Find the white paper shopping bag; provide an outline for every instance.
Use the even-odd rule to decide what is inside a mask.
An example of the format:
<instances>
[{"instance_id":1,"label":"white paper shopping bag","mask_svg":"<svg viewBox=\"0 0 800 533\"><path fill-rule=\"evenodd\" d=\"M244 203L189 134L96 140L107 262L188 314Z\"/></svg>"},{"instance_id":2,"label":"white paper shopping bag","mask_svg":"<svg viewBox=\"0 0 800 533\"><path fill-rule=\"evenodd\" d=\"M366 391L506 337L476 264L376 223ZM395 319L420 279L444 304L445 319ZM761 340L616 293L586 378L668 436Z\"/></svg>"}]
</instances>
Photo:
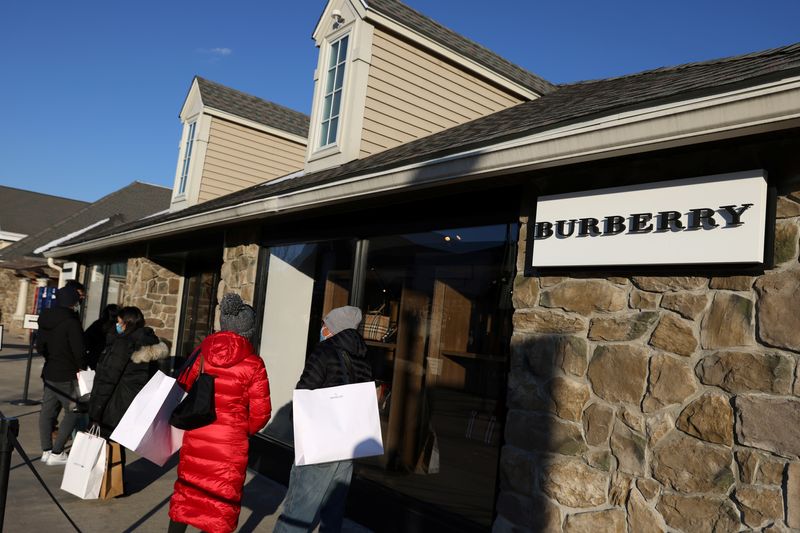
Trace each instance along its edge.
<instances>
[{"instance_id":1,"label":"white paper shopping bag","mask_svg":"<svg viewBox=\"0 0 800 533\"><path fill-rule=\"evenodd\" d=\"M98 499L106 466L106 441L96 433L78 432L71 447L61 484L61 489L83 499Z\"/></svg>"},{"instance_id":2,"label":"white paper shopping bag","mask_svg":"<svg viewBox=\"0 0 800 533\"><path fill-rule=\"evenodd\" d=\"M123 416L110 438L161 467L182 445L183 431L173 427L168 423L172 412L184 396L184 392L174 379L158 371L137 395Z\"/></svg>"},{"instance_id":3,"label":"white paper shopping bag","mask_svg":"<svg viewBox=\"0 0 800 533\"><path fill-rule=\"evenodd\" d=\"M383 446L375 382L370 382L360 383L313 390L295 390L293 396L293 415L295 446L295 464L299 466L379 455L383 455Z\"/></svg>"},{"instance_id":4,"label":"white paper shopping bag","mask_svg":"<svg viewBox=\"0 0 800 533\"><path fill-rule=\"evenodd\" d=\"M82 397L86 395L91 393L95 376L95 370L81 370L77 373L77 377L79 392L79 397Z\"/></svg>"}]
</instances>

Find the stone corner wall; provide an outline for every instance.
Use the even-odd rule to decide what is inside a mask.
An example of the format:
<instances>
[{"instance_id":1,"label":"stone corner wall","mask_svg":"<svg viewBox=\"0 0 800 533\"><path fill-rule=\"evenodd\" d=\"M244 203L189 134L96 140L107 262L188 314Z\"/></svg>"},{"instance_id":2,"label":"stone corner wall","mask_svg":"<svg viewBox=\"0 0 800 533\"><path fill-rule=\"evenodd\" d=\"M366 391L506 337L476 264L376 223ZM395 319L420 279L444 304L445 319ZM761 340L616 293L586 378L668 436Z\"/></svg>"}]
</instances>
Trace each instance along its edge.
<instances>
[{"instance_id":1,"label":"stone corner wall","mask_svg":"<svg viewBox=\"0 0 800 533\"><path fill-rule=\"evenodd\" d=\"M800 204L794 195L779 198L776 226L775 267L760 276L678 277L604 277L590 276L517 278L513 295L515 308L505 445L501 457L501 488L494 531L634 532L667 531L800 531L800 336L798 238L800 234ZM520 238L525 243L524 220Z\"/></svg>"},{"instance_id":2,"label":"stone corner wall","mask_svg":"<svg viewBox=\"0 0 800 533\"><path fill-rule=\"evenodd\" d=\"M260 247L257 240L258 234L256 229L246 229L229 231L226 235L223 259L217 291L217 301L221 300L224 294L231 292L239 294L246 303L253 305L259 251ZM219 324L219 305L215 313L215 323Z\"/></svg>"},{"instance_id":3,"label":"stone corner wall","mask_svg":"<svg viewBox=\"0 0 800 533\"><path fill-rule=\"evenodd\" d=\"M153 328L157 336L171 347L177 322L180 282L181 276L167 268L147 258L140 257L128 259L125 289L122 299L123 305L139 307L143 313L148 326Z\"/></svg>"}]
</instances>

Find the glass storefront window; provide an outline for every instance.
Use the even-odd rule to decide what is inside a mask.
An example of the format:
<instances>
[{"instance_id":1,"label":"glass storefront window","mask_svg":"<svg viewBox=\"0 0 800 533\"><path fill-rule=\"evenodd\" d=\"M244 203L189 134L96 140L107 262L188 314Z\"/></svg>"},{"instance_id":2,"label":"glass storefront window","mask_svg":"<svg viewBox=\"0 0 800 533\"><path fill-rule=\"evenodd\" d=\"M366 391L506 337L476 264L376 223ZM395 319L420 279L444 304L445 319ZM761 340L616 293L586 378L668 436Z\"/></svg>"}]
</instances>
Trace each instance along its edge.
<instances>
[{"instance_id":1,"label":"glass storefront window","mask_svg":"<svg viewBox=\"0 0 800 533\"><path fill-rule=\"evenodd\" d=\"M353 261L355 245L353 241L332 241L326 242L284 245L270 248L268 257L266 299L261 337L260 351L269 375L273 417L262 433L287 444L292 444L291 400L294 388L302 373L307 352L318 342L322 318L329 310L349 303L352 284Z\"/></svg>"},{"instance_id":2,"label":"glass storefront window","mask_svg":"<svg viewBox=\"0 0 800 533\"><path fill-rule=\"evenodd\" d=\"M104 287L106 264L99 264L89 266L88 283L85 284L86 290L84 317L84 328L88 327L92 323L99 318L102 307L102 302L104 294Z\"/></svg>"},{"instance_id":3,"label":"glass storefront window","mask_svg":"<svg viewBox=\"0 0 800 533\"><path fill-rule=\"evenodd\" d=\"M176 354L179 359L188 357L204 338L213 332L215 311L217 304L216 297L219 275L217 271L207 271L201 272L187 273L184 283L183 311L181 315L181 325L178 345L179 349Z\"/></svg>"},{"instance_id":4,"label":"glass storefront window","mask_svg":"<svg viewBox=\"0 0 800 533\"><path fill-rule=\"evenodd\" d=\"M125 293L127 272L127 262L110 263L108 270L108 287L106 293L106 305L114 304L118 305L122 305Z\"/></svg>"},{"instance_id":5,"label":"glass storefront window","mask_svg":"<svg viewBox=\"0 0 800 533\"><path fill-rule=\"evenodd\" d=\"M488 527L492 521L505 408L504 404L512 309L510 300L516 226L497 225L376 238L369 241L364 290L365 336L373 363L383 429L385 456L359 461L358 475Z\"/></svg>"},{"instance_id":6,"label":"glass storefront window","mask_svg":"<svg viewBox=\"0 0 800 533\"><path fill-rule=\"evenodd\" d=\"M98 319L103 309L108 305L113 304L122 305L125 288L127 272L127 261L97 264L89 266L89 273L86 282L86 295L83 319L85 328Z\"/></svg>"}]
</instances>

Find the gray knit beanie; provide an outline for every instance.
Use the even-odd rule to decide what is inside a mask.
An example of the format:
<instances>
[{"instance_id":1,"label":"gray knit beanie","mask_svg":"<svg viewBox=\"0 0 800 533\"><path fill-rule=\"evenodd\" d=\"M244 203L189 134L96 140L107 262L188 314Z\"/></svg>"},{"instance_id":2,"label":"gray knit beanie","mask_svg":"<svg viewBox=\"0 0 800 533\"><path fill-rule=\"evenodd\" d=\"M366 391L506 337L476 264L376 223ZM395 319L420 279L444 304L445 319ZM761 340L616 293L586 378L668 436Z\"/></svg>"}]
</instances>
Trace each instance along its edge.
<instances>
[{"instance_id":1,"label":"gray knit beanie","mask_svg":"<svg viewBox=\"0 0 800 533\"><path fill-rule=\"evenodd\" d=\"M332 310L323 318L323 322L330 332L335 335L347 329L357 329L362 320L362 312L358 307L350 306L343 306Z\"/></svg>"},{"instance_id":2,"label":"gray knit beanie","mask_svg":"<svg viewBox=\"0 0 800 533\"><path fill-rule=\"evenodd\" d=\"M229 293L224 295L220 304L220 325L222 331L230 331L238 334L250 340L254 334L255 322L255 313L253 308L249 305L245 304L239 295L234 293Z\"/></svg>"}]
</instances>

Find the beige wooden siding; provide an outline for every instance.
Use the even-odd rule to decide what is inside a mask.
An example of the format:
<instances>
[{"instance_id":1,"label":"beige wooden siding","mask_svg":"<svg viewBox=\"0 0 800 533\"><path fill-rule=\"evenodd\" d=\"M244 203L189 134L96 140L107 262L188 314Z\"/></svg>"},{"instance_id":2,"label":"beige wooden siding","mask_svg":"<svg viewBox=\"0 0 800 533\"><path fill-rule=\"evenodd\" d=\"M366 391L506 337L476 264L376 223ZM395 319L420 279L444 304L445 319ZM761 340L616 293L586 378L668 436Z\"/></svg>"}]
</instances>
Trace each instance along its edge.
<instances>
[{"instance_id":1,"label":"beige wooden siding","mask_svg":"<svg viewBox=\"0 0 800 533\"><path fill-rule=\"evenodd\" d=\"M202 202L300 170L304 166L306 146L301 144L212 116L198 200Z\"/></svg>"},{"instance_id":2,"label":"beige wooden siding","mask_svg":"<svg viewBox=\"0 0 800 533\"><path fill-rule=\"evenodd\" d=\"M388 33L376 28L374 32L371 64L366 97L363 129L361 139L360 158L495 112L520 103L521 99Z\"/></svg>"}]
</instances>

